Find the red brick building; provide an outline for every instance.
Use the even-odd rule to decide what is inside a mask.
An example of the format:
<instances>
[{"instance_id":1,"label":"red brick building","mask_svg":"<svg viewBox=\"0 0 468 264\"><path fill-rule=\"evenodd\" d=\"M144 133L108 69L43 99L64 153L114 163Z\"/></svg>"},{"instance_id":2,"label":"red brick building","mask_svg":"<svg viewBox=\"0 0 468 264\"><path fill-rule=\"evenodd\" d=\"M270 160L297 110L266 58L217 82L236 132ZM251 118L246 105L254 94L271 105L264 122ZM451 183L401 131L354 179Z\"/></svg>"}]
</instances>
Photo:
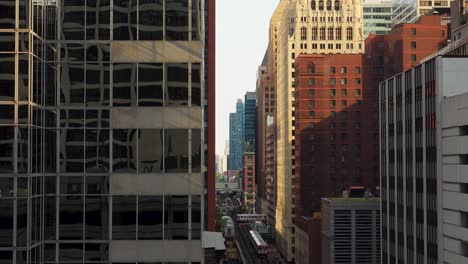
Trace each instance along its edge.
<instances>
[{"instance_id":1,"label":"red brick building","mask_svg":"<svg viewBox=\"0 0 468 264\"><path fill-rule=\"evenodd\" d=\"M245 151L243 157L243 181L242 188L244 195L244 208L246 212L251 213L255 213L256 201L256 185L255 174L256 170L255 161L255 152L251 151Z\"/></svg>"},{"instance_id":2,"label":"red brick building","mask_svg":"<svg viewBox=\"0 0 468 264\"><path fill-rule=\"evenodd\" d=\"M296 230L296 250L308 254L310 263L321 258L320 219L320 198L325 197L340 196L342 191L353 185L365 186L373 193L378 194L377 186L379 185L378 148L378 84L386 78L409 69L425 57L437 51L446 44L447 27L441 24L441 16L423 16L414 24L399 24L387 35L370 35L366 42L366 54L329 54L325 55L315 54L310 55L302 54L295 59L295 166L296 170L295 221L299 230Z\"/></svg>"}]
</instances>

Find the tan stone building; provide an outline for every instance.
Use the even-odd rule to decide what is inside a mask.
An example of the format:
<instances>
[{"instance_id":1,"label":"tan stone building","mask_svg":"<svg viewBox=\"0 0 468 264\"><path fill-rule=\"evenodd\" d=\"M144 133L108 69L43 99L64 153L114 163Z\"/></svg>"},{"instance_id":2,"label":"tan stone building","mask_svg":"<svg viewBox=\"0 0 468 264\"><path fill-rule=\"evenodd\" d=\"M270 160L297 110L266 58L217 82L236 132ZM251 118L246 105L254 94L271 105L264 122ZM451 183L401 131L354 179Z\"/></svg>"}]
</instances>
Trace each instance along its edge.
<instances>
[{"instance_id":1,"label":"tan stone building","mask_svg":"<svg viewBox=\"0 0 468 264\"><path fill-rule=\"evenodd\" d=\"M270 44L269 63L276 74L276 109L277 143L276 147L277 159L276 167L277 179L276 238L278 249L291 262L295 257L295 210L294 206L295 190L295 151L294 147L295 141L294 117L295 113L294 76L293 65L296 57L301 53L330 53L334 54L345 53L363 53L363 31L362 24L363 16L362 1L358 0L333 1L313 0L281 0L271 20L270 31Z\"/></svg>"}]
</instances>

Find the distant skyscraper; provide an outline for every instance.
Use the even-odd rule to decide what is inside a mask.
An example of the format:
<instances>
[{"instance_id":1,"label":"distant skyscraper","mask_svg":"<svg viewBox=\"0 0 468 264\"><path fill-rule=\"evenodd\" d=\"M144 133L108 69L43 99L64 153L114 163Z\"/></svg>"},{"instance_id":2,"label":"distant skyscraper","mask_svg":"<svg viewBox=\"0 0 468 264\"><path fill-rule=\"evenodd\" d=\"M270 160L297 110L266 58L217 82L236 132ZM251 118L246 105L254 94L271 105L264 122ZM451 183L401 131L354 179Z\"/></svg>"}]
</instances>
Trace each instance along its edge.
<instances>
[{"instance_id":1,"label":"distant skyscraper","mask_svg":"<svg viewBox=\"0 0 468 264\"><path fill-rule=\"evenodd\" d=\"M379 35L384 35L391 31L392 25L392 0L364 0L364 14L363 12L364 20L364 39L371 33Z\"/></svg>"},{"instance_id":2,"label":"distant skyscraper","mask_svg":"<svg viewBox=\"0 0 468 264\"><path fill-rule=\"evenodd\" d=\"M0 3L0 263L28 264L35 263L203 263L202 231L214 227L214 50L214 0L106 1L21 1L7 0Z\"/></svg>"},{"instance_id":3,"label":"distant skyscraper","mask_svg":"<svg viewBox=\"0 0 468 264\"><path fill-rule=\"evenodd\" d=\"M256 92L248 92L245 94L244 103L243 128L244 128L244 146L250 148L250 151L255 151L256 131L256 119L257 115L256 110Z\"/></svg>"},{"instance_id":4,"label":"distant skyscraper","mask_svg":"<svg viewBox=\"0 0 468 264\"><path fill-rule=\"evenodd\" d=\"M229 170L242 170L243 166L242 164L243 154L244 133L243 122L244 109L244 105L241 99L238 99L236 106L236 112L230 114L229 141Z\"/></svg>"}]
</instances>

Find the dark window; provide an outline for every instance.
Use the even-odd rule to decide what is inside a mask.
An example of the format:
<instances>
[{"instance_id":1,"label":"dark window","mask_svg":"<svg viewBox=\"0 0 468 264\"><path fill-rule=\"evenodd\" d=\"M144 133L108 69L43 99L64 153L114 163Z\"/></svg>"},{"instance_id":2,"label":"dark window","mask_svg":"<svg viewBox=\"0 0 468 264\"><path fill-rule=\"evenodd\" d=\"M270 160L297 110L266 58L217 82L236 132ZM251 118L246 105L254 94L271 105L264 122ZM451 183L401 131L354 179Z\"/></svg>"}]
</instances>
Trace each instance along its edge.
<instances>
[{"instance_id":1,"label":"dark window","mask_svg":"<svg viewBox=\"0 0 468 264\"><path fill-rule=\"evenodd\" d=\"M60 130L60 172L84 172L84 129L75 129L65 128Z\"/></svg>"},{"instance_id":2,"label":"dark window","mask_svg":"<svg viewBox=\"0 0 468 264\"><path fill-rule=\"evenodd\" d=\"M192 86L191 91L191 104L197 106L201 106L201 65L196 63L192 63L191 66L191 75L192 79L191 86Z\"/></svg>"},{"instance_id":3,"label":"dark window","mask_svg":"<svg viewBox=\"0 0 468 264\"><path fill-rule=\"evenodd\" d=\"M115 129L113 132L113 172L122 172L129 173L136 172L137 156L137 130L133 130L131 129L127 130L119 129Z\"/></svg>"},{"instance_id":4,"label":"dark window","mask_svg":"<svg viewBox=\"0 0 468 264\"><path fill-rule=\"evenodd\" d=\"M86 106L109 106L110 82L110 64L106 63L99 64L95 63L88 63L86 66Z\"/></svg>"},{"instance_id":5,"label":"dark window","mask_svg":"<svg viewBox=\"0 0 468 264\"><path fill-rule=\"evenodd\" d=\"M85 239L90 240L109 240L109 201L107 196L101 196L86 196L85 205L86 210L85 215Z\"/></svg>"},{"instance_id":6,"label":"dark window","mask_svg":"<svg viewBox=\"0 0 468 264\"><path fill-rule=\"evenodd\" d=\"M110 172L109 163L110 150L110 146L109 129L86 129L86 153L85 151L86 158L86 171L89 173L106 173Z\"/></svg>"},{"instance_id":7,"label":"dark window","mask_svg":"<svg viewBox=\"0 0 468 264\"><path fill-rule=\"evenodd\" d=\"M139 0L139 40L163 40L163 35L163 0Z\"/></svg>"},{"instance_id":8,"label":"dark window","mask_svg":"<svg viewBox=\"0 0 468 264\"><path fill-rule=\"evenodd\" d=\"M113 40L137 40L137 6L138 0L114 0L113 3L114 6L113 11Z\"/></svg>"},{"instance_id":9,"label":"dark window","mask_svg":"<svg viewBox=\"0 0 468 264\"><path fill-rule=\"evenodd\" d=\"M113 64L113 106L136 106L136 87L137 73L136 64Z\"/></svg>"},{"instance_id":10,"label":"dark window","mask_svg":"<svg viewBox=\"0 0 468 264\"><path fill-rule=\"evenodd\" d=\"M73 105L82 106L84 103L84 88L85 84L84 79L85 75L83 63L61 63L60 67L61 73L61 83L60 98L62 105Z\"/></svg>"},{"instance_id":11,"label":"dark window","mask_svg":"<svg viewBox=\"0 0 468 264\"><path fill-rule=\"evenodd\" d=\"M85 33L85 1L83 0L69 0L65 1L61 1L61 6L60 10L61 18L61 26L62 38L65 40L85 40Z\"/></svg>"},{"instance_id":12,"label":"dark window","mask_svg":"<svg viewBox=\"0 0 468 264\"><path fill-rule=\"evenodd\" d=\"M83 192L83 188L84 178L81 176L61 176L60 179L60 194L82 194Z\"/></svg>"},{"instance_id":13,"label":"dark window","mask_svg":"<svg viewBox=\"0 0 468 264\"><path fill-rule=\"evenodd\" d=\"M191 132L191 145L192 169L192 173L200 173L201 171L201 154L202 148L201 141L202 143L201 134L201 130L199 129L192 129Z\"/></svg>"},{"instance_id":14,"label":"dark window","mask_svg":"<svg viewBox=\"0 0 468 264\"><path fill-rule=\"evenodd\" d=\"M13 209L13 199L0 199L0 213L1 211L0 218L0 246L5 247L12 247L13 245ZM3 189L2 187L2 191L3 193Z\"/></svg>"},{"instance_id":15,"label":"dark window","mask_svg":"<svg viewBox=\"0 0 468 264\"><path fill-rule=\"evenodd\" d=\"M83 244L81 243L60 243L59 246L59 260L62 261L82 261L83 257Z\"/></svg>"},{"instance_id":16,"label":"dark window","mask_svg":"<svg viewBox=\"0 0 468 264\"><path fill-rule=\"evenodd\" d=\"M115 240L136 240L136 196L113 196L112 209L112 224L113 222L112 231L112 238Z\"/></svg>"},{"instance_id":17,"label":"dark window","mask_svg":"<svg viewBox=\"0 0 468 264\"><path fill-rule=\"evenodd\" d=\"M188 173L188 130L180 129L169 129L165 131L165 171L171 173Z\"/></svg>"},{"instance_id":18,"label":"dark window","mask_svg":"<svg viewBox=\"0 0 468 264\"><path fill-rule=\"evenodd\" d=\"M163 106L163 64L148 64L140 63L138 66L138 106Z\"/></svg>"},{"instance_id":19,"label":"dark window","mask_svg":"<svg viewBox=\"0 0 468 264\"><path fill-rule=\"evenodd\" d=\"M140 129L138 135L138 157L139 161L138 170L141 173L158 173L163 171L163 131L159 129Z\"/></svg>"},{"instance_id":20,"label":"dark window","mask_svg":"<svg viewBox=\"0 0 468 264\"><path fill-rule=\"evenodd\" d=\"M163 196L140 196L138 199L138 240L151 240L162 239L163 233Z\"/></svg>"},{"instance_id":21,"label":"dark window","mask_svg":"<svg viewBox=\"0 0 468 264\"><path fill-rule=\"evenodd\" d=\"M14 101L15 89L15 54L0 54L0 72L2 76L0 79L0 87L2 87L0 90L0 100L10 101ZM0 19L1 22L4 19Z\"/></svg>"},{"instance_id":22,"label":"dark window","mask_svg":"<svg viewBox=\"0 0 468 264\"><path fill-rule=\"evenodd\" d=\"M61 196L59 203L60 213L59 220L60 218L59 227L59 238L62 240L83 240L83 196Z\"/></svg>"},{"instance_id":23,"label":"dark window","mask_svg":"<svg viewBox=\"0 0 468 264\"><path fill-rule=\"evenodd\" d=\"M3 19L0 19L0 28L9 28L14 29L15 27L15 16L16 12L15 7L15 1L1 1L0 4L0 17Z\"/></svg>"},{"instance_id":24,"label":"dark window","mask_svg":"<svg viewBox=\"0 0 468 264\"><path fill-rule=\"evenodd\" d=\"M167 105L188 105L188 64L167 64L167 96L168 100Z\"/></svg>"},{"instance_id":25,"label":"dark window","mask_svg":"<svg viewBox=\"0 0 468 264\"><path fill-rule=\"evenodd\" d=\"M85 261L108 261L109 257L109 246L108 244L94 243L86 243L85 246Z\"/></svg>"},{"instance_id":26,"label":"dark window","mask_svg":"<svg viewBox=\"0 0 468 264\"><path fill-rule=\"evenodd\" d=\"M165 27L166 35L166 40L188 40L188 17L189 19L188 12L188 1L184 0L166 0L165 10L166 14L166 29Z\"/></svg>"},{"instance_id":27,"label":"dark window","mask_svg":"<svg viewBox=\"0 0 468 264\"><path fill-rule=\"evenodd\" d=\"M166 196L165 199L165 208L164 206L165 214L164 220L165 228L165 239L172 240L184 240L188 239L188 196Z\"/></svg>"},{"instance_id":28,"label":"dark window","mask_svg":"<svg viewBox=\"0 0 468 264\"><path fill-rule=\"evenodd\" d=\"M103 0L99 1L87 0L86 3L86 38L89 40L110 40L110 0Z\"/></svg>"}]
</instances>

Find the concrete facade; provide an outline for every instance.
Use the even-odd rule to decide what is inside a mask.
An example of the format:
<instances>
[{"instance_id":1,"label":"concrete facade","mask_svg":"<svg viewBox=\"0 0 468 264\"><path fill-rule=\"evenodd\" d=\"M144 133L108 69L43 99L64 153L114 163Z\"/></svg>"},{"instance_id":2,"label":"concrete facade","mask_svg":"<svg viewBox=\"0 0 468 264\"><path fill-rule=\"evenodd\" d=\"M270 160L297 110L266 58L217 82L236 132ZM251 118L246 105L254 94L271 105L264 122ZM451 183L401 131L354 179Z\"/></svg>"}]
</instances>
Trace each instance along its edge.
<instances>
[{"instance_id":1,"label":"concrete facade","mask_svg":"<svg viewBox=\"0 0 468 264\"><path fill-rule=\"evenodd\" d=\"M380 200L375 198L366 199L362 198L353 198L349 199L337 198L322 198L322 245L323 255L321 264L333 264L344 263L351 264L368 263L381 264L380 245Z\"/></svg>"},{"instance_id":2,"label":"concrete facade","mask_svg":"<svg viewBox=\"0 0 468 264\"><path fill-rule=\"evenodd\" d=\"M443 174L443 169L455 165L461 161L457 155L457 148L454 149L450 142L456 138L448 138L457 128L451 130L448 126L455 116L449 118L442 110L442 101L444 97L456 96L468 92L467 88L458 84L468 81L466 76L468 59L436 56L418 66L385 81L380 85L380 116L381 126L380 131L382 206L382 263L393 263L397 261L404 263L441 263L448 252L463 252L449 237L447 225L456 224L455 218L449 217L454 204L450 196L455 197L459 186L442 183L442 179L453 176ZM445 118L447 118L446 129L442 130Z\"/></svg>"},{"instance_id":3,"label":"concrete facade","mask_svg":"<svg viewBox=\"0 0 468 264\"><path fill-rule=\"evenodd\" d=\"M459 40L463 38L468 38L468 1L464 0L452 0L451 3L451 35L453 41Z\"/></svg>"}]
</instances>

